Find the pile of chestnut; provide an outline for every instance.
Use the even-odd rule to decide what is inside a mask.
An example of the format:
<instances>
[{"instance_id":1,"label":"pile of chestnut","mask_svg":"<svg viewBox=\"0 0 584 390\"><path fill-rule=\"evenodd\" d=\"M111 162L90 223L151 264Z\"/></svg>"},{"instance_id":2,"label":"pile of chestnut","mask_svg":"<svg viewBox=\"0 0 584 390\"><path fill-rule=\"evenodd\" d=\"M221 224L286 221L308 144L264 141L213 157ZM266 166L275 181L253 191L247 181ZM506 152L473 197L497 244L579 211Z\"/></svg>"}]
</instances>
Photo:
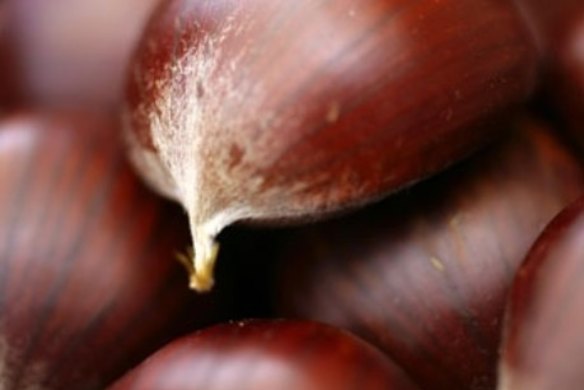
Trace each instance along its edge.
<instances>
[{"instance_id":1,"label":"pile of chestnut","mask_svg":"<svg viewBox=\"0 0 584 390\"><path fill-rule=\"evenodd\" d=\"M0 390L73 390L239 390L443 389L448 390L581 390L584 386L584 16L583 0L5 0L0 3Z\"/></svg>"}]
</instances>

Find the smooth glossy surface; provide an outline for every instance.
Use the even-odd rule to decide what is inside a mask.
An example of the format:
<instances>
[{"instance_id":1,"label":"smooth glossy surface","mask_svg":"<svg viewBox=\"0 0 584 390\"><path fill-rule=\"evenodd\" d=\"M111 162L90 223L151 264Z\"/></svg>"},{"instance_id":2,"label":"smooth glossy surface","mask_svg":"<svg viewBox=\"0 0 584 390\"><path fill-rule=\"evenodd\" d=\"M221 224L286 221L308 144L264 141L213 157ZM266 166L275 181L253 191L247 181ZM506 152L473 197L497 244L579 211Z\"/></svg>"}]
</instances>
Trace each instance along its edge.
<instances>
[{"instance_id":1,"label":"smooth glossy surface","mask_svg":"<svg viewBox=\"0 0 584 390\"><path fill-rule=\"evenodd\" d=\"M415 389L403 372L376 349L346 332L327 326L308 321L264 321L239 322L212 327L175 341L155 354L112 386L110 390L138 389L143 390L230 390L237 389L260 390L393 390L404 390Z\"/></svg>"},{"instance_id":2,"label":"smooth glossy surface","mask_svg":"<svg viewBox=\"0 0 584 390\"><path fill-rule=\"evenodd\" d=\"M14 90L14 78L16 71L13 61L14 59L11 53L7 38L7 20L6 3L1 1L0 6L0 113L12 102L16 99L16 93Z\"/></svg>"},{"instance_id":3,"label":"smooth glossy surface","mask_svg":"<svg viewBox=\"0 0 584 390\"><path fill-rule=\"evenodd\" d=\"M178 0L169 2L152 21L138 51L129 81L127 108L128 135L137 167L159 191L181 202L190 216L195 249L194 288L209 288L214 250L212 240L222 228L238 220L270 220L313 218L370 201L435 172L466 155L492 136L495 118L528 95L534 82L536 60L529 35L514 6L507 0L338 0L334 1L300 0L273 1L269 0Z\"/></svg>"},{"instance_id":4,"label":"smooth glossy surface","mask_svg":"<svg viewBox=\"0 0 584 390\"><path fill-rule=\"evenodd\" d=\"M187 220L180 211L157 198L141 185L126 162L113 121L98 115L84 114L22 113L0 121L0 389L99 389L186 327L207 324L217 316L216 297L197 297L186 288L186 275L174 257L176 252L185 250L188 243Z\"/></svg>"},{"instance_id":5,"label":"smooth glossy surface","mask_svg":"<svg viewBox=\"0 0 584 390\"><path fill-rule=\"evenodd\" d=\"M559 104L574 135L579 140L581 145L584 146L584 4L581 4L575 18L570 22L564 43L559 54L559 65L552 82L557 83L558 87Z\"/></svg>"},{"instance_id":6,"label":"smooth glossy surface","mask_svg":"<svg viewBox=\"0 0 584 390\"><path fill-rule=\"evenodd\" d=\"M540 43L540 47L547 71L547 91L556 100L555 105L564 116L575 138L584 146L584 3L580 0L560 0L556 1L538 0L518 0L525 13L527 21L531 24L534 35Z\"/></svg>"},{"instance_id":7,"label":"smooth glossy surface","mask_svg":"<svg viewBox=\"0 0 584 390\"><path fill-rule=\"evenodd\" d=\"M584 197L565 210L550 223L531 249L514 282L505 324L505 340L502 348L503 354L500 369L500 390L545 390L549 389L580 390L584 381L584 336L582 332L584 326Z\"/></svg>"},{"instance_id":8,"label":"smooth glossy surface","mask_svg":"<svg viewBox=\"0 0 584 390\"><path fill-rule=\"evenodd\" d=\"M384 350L426 389L493 389L505 298L515 272L530 246L547 222L560 210L584 191L584 173L576 159L542 125L526 122L516 134L510 134L504 142L441 176L411 189L403 194L353 216L299 231L282 250L281 278L274 285L280 296L277 303L281 315L315 319L350 329Z\"/></svg>"},{"instance_id":9,"label":"smooth glossy surface","mask_svg":"<svg viewBox=\"0 0 584 390\"><path fill-rule=\"evenodd\" d=\"M5 34L0 36L0 46L4 45L13 63L10 81L15 85L10 95L13 104L53 106L65 106L97 108L117 108L121 98L128 60L141 34L144 25L159 0L3 0L0 8L4 9Z\"/></svg>"}]
</instances>

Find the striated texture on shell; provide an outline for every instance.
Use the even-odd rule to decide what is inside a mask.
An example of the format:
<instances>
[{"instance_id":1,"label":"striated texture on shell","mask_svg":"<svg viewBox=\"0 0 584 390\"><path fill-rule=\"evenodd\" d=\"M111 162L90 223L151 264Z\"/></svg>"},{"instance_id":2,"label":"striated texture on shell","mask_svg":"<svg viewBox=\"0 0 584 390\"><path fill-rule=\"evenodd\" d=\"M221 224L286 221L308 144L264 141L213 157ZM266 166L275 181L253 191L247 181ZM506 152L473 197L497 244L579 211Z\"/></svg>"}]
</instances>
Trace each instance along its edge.
<instances>
[{"instance_id":1,"label":"striated texture on shell","mask_svg":"<svg viewBox=\"0 0 584 390\"><path fill-rule=\"evenodd\" d=\"M346 218L302 228L281 248L279 278L274 282L280 315L318 320L347 328L380 347L400 364L424 389L485 390L494 388L505 300L514 275L530 246L547 223L554 215L584 192L584 172L578 160L542 125L526 121L520 130L485 153L400 195Z\"/></svg>"},{"instance_id":2,"label":"striated texture on shell","mask_svg":"<svg viewBox=\"0 0 584 390\"><path fill-rule=\"evenodd\" d=\"M103 389L106 385L186 327L202 326L222 318L220 312L227 302L217 295L195 296L184 284L184 271L173 259L173 253L184 249L188 241L187 222L180 210L146 190L127 163L113 118L84 113L53 113L32 112L12 115L0 121L0 389L83 390Z\"/></svg>"},{"instance_id":3,"label":"striated texture on shell","mask_svg":"<svg viewBox=\"0 0 584 390\"><path fill-rule=\"evenodd\" d=\"M161 8L147 30L130 73L126 112L127 135L134 163L158 191L181 202L190 215L196 256L195 267L201 283L209 283L213 247L212 239L222 228L238 220L271 220L311 218L370 201L430 174L463 157L487 139L493 116L525 97L532 87L535 60L529 38L515 9L507 1L497 0L343 0L329 1L307 0L284 1L252 0L176 0Z\"/></svg>"}]
</instances>

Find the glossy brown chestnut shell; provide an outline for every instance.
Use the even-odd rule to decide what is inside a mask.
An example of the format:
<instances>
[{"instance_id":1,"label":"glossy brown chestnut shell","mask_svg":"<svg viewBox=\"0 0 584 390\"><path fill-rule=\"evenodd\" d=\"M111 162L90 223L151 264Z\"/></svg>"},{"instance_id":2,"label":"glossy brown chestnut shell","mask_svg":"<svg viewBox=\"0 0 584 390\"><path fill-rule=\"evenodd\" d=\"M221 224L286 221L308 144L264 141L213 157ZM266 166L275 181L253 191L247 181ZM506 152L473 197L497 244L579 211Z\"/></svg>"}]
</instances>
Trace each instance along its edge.
<instances>
[{"instance_id":1,"label":"glossy brown chestnut shell","mask_svg":"<svg viewBox=\"0 0 584 390\"><path fill-rule=\"evenodd\" d=\"M440 176L354 216L298 230L282 249L280 278L274 286L279 293L277 305L281 315L319 320L349 329L381 348L407 371L425 389L492 389L495 384L501 327L506 295L516 270L530 246L547 222L560 210L584 192L584 172L575 157L553 137L545 126L527 121L519 126L518 131L486 152Z\"/></svg>"},{"instance_id":2,"label":"glossy brown chestnut shell","mask_svg":"<svg viewBox=\"0 0 584 390\"><path fill-rule=\"evenodd\" d=\"M129 79L126 117L133 161L150 183L164 194L181 202L190 216L195 252L193 287L203 289L210 287L212 260L215 250L212 240L222 228L238 220L272 220L313 218L368 202L433 173L470 153L493 134L495 117L527 96L533 85L536 62L530 36L512 2L500 0L342 0L332 1L298 0L277 1L265 0L171 0L152 20L136 56Z\"/></svg>"},{"instance_id":3,"label":"glossy brown chestnut shell","mask_svg":"<svg viewBox=\"0 0 584 390\"><path fill-rule=\"evenodd\" d=\"M557 90L558 104L561 110L566 115L566 120L574 136L579 142L582 148L584 145L584 4L581 4L575 18L571 20L566 29L563 43L558 54L558 64L553 73L550 85L557 85Z\"/></svg>"},{"instance_id":4,"label":"glossy brown chestnut shell","mask_svg":"<svg viewBox=\"0 0 584 390\"><path fill-rule=\"evenodd\" d=\"M416 388L399 367L390 362L382 353L349 333L326 325L303 321L272 321L239 322L215 326L198 332L173 342L156 353L110 388L112 390L138 389L143 390L224 390L243 389L266 390L323 390L327 389L344 390L407 390Z\"/></svg>"},{"instance_id":5,"label":"glossy brown chestnut shell","mask_svg":"<svg viewBox=\"0 0 584 390\"><path fill-rule=\"evenodd\" d=\"M6 3L3 1L0 5L0 114L12 103L16 100L16 95L14 81L16 72L16 68L7 37L7 20Z\"/></svg>"},{"instance_id":6,"label":"glossy brown chestnut shell","mask_svg":"<svg viewBox=\"0 0 584 390\"><path fill-rule=\"evenodd\" d=\"M188 223L180 211L152 195L141 183L125 160L113 119L86 113L37 113L16 114L2 120L0 126L0 389L100 389L186 327L208 324L218 316L217 296L197 297L185 287L185 273L173 258L175 252L183 250L188 242Z\"/></svg>"},{"instance_id":7,"label":"glossy brown chestnut shell","mask_svg":"<svg viewBox=\"0 0 584 390\"><path fill-rule=\"evenodd\" d=\"M555 1L539 0L518 0L518 3L524 11L527 22L531 24L534 35L539 44L545 64L546 86L546 93L555 100L555 105L563 115L574 137L584 146L584 3L580 0L559 0Z\"/></svg>"},{"instance_id":8,"label":"glossy brown chestnut shell","mask_svg":"<svg viewBox=\"0 0 584 390\"><path fill-rule=\"evenodd\" d=\"M584 198L581 198L555 218L547 227L531 249L516 277L510 297L505 326L505 338L502 349L502 359L500 367L500 390L538 390L551 389L574 390L581 389L584 382L584 337L582 333L584 326Z\"/></svg>"}]
</instances>

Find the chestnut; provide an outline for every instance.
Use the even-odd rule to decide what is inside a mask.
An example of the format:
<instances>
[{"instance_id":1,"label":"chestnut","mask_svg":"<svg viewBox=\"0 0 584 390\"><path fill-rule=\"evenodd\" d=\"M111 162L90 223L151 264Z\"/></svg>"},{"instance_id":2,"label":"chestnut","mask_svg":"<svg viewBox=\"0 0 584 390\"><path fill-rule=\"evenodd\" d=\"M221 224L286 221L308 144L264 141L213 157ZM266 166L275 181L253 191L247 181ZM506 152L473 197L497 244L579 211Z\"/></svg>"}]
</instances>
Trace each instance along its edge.
<instances>
[{"instance_id":1,"label":"chestnut","mask_svg":"<svg viewBox=\"0 0 584 390\"><path fill-rule=\"evenodd\" d=\"M14 62L14 58L11 54L10 48L7 42L6 36L7 32L6 21L7 17L6 12L6 6L5 2L1 2L0 5L0 113L4 111L7 107L17 99L14 82L16 72L17 72Z\"/></svg>"},{"instance_id":2,"label":"chestnut","mask_svg":"<svg viewBox=\"0 0 584 390\"><path fill-rule=\"evenodd\" d=\"M545 64L546 86L546 91L557 108L564 116L572 135L584 147L584 3L580 0L559 0L555 1L537 0L519 0L518 3L522 6L536 38L539 42Z\"/></svg>"},{"instance_id":3,"label":"chestnut","mask_svg":"<svg viewBox=\"0 0 584 390\"><path fill-rule=\"evenodd\" d=\"M506 295L516 270L532 243L548 221L560 210L584 192L584 173L577 159L550 132L546 124L524 119L506 138L483 153L445 173L384 202L351 216L285 233L280 239L288 242L280 248L279 276L273 287L276 293L274 306L281 316L314 319L349 329L382 349L397 362L425 389L492 389L495 384L501 327Z\"/></svg>"},{"instance_id":4,"label":"chestnut","mask_svg":"<svg viewBox=\"0 0 584 390\"><path fill-rule=\"evenodd\" d=\"M584 198L581 198L563 211L549 224L530 250L514 281L506 313L505 332L500 369L499 390L536 390L551 389L574 390L581 389L584 382L584 337L581 332L584 327L584 292L582 280L582 271L584 267Z\"/></svg>"},{"instance_id":5,"label":"chestnut","mask_svg":"<svg viewBox=\"0 0 584 390\"><path fill-rule=\"evenodd\" d=\"M194 246L191 286L202 291L212 287L212 270L217 248L214 239L223 228L238 221L290 221L316 218L370 202L446 167L484 144L498 127L490 125L529 94L534 83L537 62L530 35L513 2L497 0L430 0L414 1L386 0L286 1L256 0L243 2L236 0L171 0L157 11L146 30L131 67L125 111L128 141L135 166L158 191L180 202L189 214Z\"/></svg>"},{"instance_id":6,"label":"chestnut","mask_svg":"<svg viewBox=\"0 0 584 390\"><path fill-rule=\"evenodd\" d=\"M145 23L160 0L3 0L0 6L5 26L4 34L0 34L0 47L5 47L5 52L10 61L10 77L6 80L12 84L12 91L4 91L12 101L12 105L29 106L33 105L99 108L116 110L122 98L123 82L129 59L141 34Z\"/></svg>"},{"instance_id":7,"label":"chestnut","mask_svg":"<svg viewBox=\"0 0 584 390\"><path fill-rule=\"evenodd\" d=\"M389 390L393 389L406 390L416 388L398 366L373 347L349 333L326 325L304 321L257 320L236 322L218 325L192 334L171 343L156 353L113 385L110 390L138 389L145 390L224 390L242 389L267 390L322 390L326 389L345 390Z\"/></svg>"},{"instance_id":8,"label":"chestnut","mask_svg":"<svg viewBox=\"0 0 584 390\"><path fill-rule=\"evenodd\" d=\"M176 335L194 327L206 325L223 318L227 306L217 290L213 296L195 296L185 285L184 271L174 258L174 253L185 249L188 242L188 223L181 211L152 195L141 183L127 163L113 118L87 113L22 112L2 119L0 125L0 389L100 389Z\"/></svg>"},{"instance_id":9,"label":"chestnut","mask_svg":"<svg viewBox=\"0 0 584 390\"><path fill-rule=\"evenodd\" d=\"M569 26L563 45L560 46L561 50L558 56L558 64L552 74L551 85L556 85L557 92L556 93L559 99L558 104L566 116L566 120L571 130L573 135L579 142L581 147L584 147L584 3L579 7L578 17Z\"/></svg>"}]
</instances>

